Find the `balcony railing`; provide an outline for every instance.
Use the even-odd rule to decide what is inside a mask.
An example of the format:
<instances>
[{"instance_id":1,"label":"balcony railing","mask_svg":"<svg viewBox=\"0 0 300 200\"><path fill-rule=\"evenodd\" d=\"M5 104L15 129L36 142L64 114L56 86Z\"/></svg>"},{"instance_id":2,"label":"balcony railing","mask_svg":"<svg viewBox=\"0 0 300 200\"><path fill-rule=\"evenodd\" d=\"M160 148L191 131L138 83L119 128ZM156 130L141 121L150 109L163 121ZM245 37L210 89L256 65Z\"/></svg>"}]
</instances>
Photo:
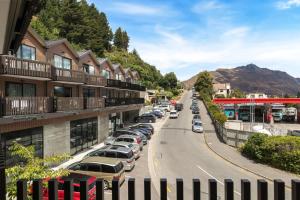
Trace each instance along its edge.
<instances>
[{"instance_id":1,"label":"balcony railing","mask_svg":"<svg viewBox=\"0 0 300 200\"><path fill-rule=\"evenodd\" d=\"M95 75L85 74L85 83L89 85L105 86L107 85L107 81L106 80L103 76Z\"/></svg>"},{"instance_id":2,"label":"balcony railing","mask_svg":"<svg viewBox=\"0 0 300 200\"><path fill-rule=\"evenodd\" d=\"M54 80L59 81L73 82L84 83L85 81L85 75L83 71L74 70L70 70L66 69L58 68L53 67L54 75Z\"/></svg>"},{"instance_id":3,"label":"balcony railing","mask_svg":"<svg viewBox=\"0 0 300 200\"><path fill-rule=\"evenodd\" d=\"M107 79L107 87L114 87L123 89L134 90L141 91L145 91L146 89L145 87L138 84L128 83L130 82L124 82L119 80L111 79Z\"/></svg>"},{"instance_id":4,"label":"balcony railing","mask_svg":"<svg viewBox=\"0 0 300 200\"><path fill-rule=\"evenodd\" d=\"M0 74L16 75L25 76L36 77L47 78L51 79L52 78L51 69L51 64L49 63L39 61L23 59L18 58L10 56L1 55L0 58Z\"/></svg>"},{"instance_id":5,"label":"balcony railing","mask_svg":"<svg viewBox=\"0 0 300 200\"><path fill-rule=\"evenodd\" d=\"M103 98L97 97L87 97L89 98L85 98L85 108L88 109L103 108L105 107L105 103Z\"/></svg>"},{"instance_id":6,"label":"balcony railing","mask_svg":"<svg viewBox=\"0 0 300 200\"><path fill-rule=\"evenodd\" d=\"M107 107L120 106L125 105L140 104L144 104L144 99L142 98L106 98L105 101L105 106Z\"/></svg>"},{"instance_id":7,"label":"balcony railing","mask_svg":"<svg viewBox=\"0 0 300 200\"><path fill-rule=\"evenodd\" d=\"M82 97L56 97L54 101L55 112L56 111L66 111L83 110L84 108L84 98Z\"/></svg>"},{"instance_id":8,"label":"balcony railing","mask_svg":"<svg viewBox=\"0 0 300 200\"><path fill-rule=\"evenodd\" d=\"M119 80L111 79L107 79L107 87L115 87L120 88L121 81Z\"/></svg>"},{"instance_id":9,"label":"balcony railing","mask_svg":"<svg viewBox=\"0 0 300 200\"><path fill-rule=\"evenodd\" d=\"M2 115L7 116L22 115L37 114L44 113L48 113L53 111L53 98L49 97L5 97L0 100L2 103L1 102L2 108Z\"/></svg>"}]
</instances>

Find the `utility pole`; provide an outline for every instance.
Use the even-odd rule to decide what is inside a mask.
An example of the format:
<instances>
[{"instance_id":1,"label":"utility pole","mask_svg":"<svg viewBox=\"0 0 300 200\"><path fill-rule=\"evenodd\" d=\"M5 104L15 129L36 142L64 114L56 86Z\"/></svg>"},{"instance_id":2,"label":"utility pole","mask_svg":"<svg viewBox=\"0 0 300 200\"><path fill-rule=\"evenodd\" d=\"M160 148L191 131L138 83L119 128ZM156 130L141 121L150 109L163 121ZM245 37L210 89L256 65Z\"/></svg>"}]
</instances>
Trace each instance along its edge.
<instances>
[{"instance_id":1,"label":"utility pole","mask_svg":"<svg viewBox=\"0 0 300 200\"><path fill-rule=\"evenodd\" d=\"M6 198L6 181L5 170L5 166L4 153L2 147L2 142L1 133L0 136L0 200L5 200Z\"/></svg>"}]
</instances>

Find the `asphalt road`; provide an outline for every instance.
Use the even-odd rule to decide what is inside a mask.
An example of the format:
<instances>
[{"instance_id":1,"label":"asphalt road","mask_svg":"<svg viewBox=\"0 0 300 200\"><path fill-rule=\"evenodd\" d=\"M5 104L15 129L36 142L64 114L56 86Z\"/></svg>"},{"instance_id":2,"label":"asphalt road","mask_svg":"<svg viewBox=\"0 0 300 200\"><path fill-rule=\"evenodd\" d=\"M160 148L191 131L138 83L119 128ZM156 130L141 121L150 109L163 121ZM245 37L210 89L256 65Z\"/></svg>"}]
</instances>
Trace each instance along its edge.
<instances>
[{"instance_id":1,"label":"asphalt road","mask_svg":"<svg viewBox=\"0 0 300 200\"><path fill-rule=\"evenodd\" d=\"M218 199L224 199L224 179L231 179L234 181L235 199L240 199L241 188L240 183L241 179L247 179L251 181L252 199L257 199L257 188L256 184L259 177L235 166L222 159L210 150L206 146L203 134L193 133L191 129L192 114L189 108L191 104L191 93L189 92L181 99L184 104L184 110L180 112L180 115L178 119L168 119L164 124L159 133L153 137L149 146L148 164L152 180L155 188L159 192L159 178L167 178L168 182L168 195L169 199L176 199L176 178L183 178L184 182L184 195L186 199L192 199L192 178L199 178L201 181L201 195L202 199L208 199L208 179L216 179L218 188ZM199 102L200 108L200 114L204 125L204 129L207 134L215 134L211 121L201 101ZM269 199L273 199L273 185L270 181L268 185L269 195ZM286 199L290 199L290 191L286 190Z\"/></svg>"}]
</instances>

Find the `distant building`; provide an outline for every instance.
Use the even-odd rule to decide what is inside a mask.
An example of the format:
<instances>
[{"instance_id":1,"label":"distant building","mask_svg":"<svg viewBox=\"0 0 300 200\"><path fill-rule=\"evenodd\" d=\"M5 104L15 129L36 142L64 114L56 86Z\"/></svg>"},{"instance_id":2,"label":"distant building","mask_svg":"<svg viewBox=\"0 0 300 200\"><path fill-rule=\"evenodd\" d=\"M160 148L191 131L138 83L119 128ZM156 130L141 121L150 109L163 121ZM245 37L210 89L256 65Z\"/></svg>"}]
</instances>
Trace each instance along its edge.
<instances>
[{"instance_id":1,"label":"distant building","mask_svg":"<svg viewBox=\"0 0 300 200\"><path fill-rule=\"evenodd\" d=\"M251 98L268 98L268 96L266 94L262 93L250 93L246 95L246 99L247 97L248 99Z\"/></svg>"},{"instance_id":2,"label":"distant building","mask_svg":"<svg viewBox=\"0 0 300 200\"><path fill-rule=\"evenodd\" d=\"M225 98L228 97L231 93L231 87L230 83L214 83L213 85L214 95L217 96L222 96L222 94Z\"/></svg>"}]
</instances>

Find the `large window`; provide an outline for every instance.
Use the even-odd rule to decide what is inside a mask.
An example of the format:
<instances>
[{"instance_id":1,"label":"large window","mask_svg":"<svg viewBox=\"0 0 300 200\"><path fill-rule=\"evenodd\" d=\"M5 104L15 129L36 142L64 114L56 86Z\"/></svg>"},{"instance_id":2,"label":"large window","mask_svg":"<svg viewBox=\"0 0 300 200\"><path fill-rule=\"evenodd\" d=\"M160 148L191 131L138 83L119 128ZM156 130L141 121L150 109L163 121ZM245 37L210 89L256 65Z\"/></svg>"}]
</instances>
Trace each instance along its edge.
<instances>
[{"instance_id":1,"label":"large window","mask_svg":"<svg viewBox=\"0 0 300 200\"><path fill-rule=\"evenodd\" d=\"M88 74L94 75L95 73L95 67L91 65L85 64L83 64L84 71Z\"/></svg>"},{"instance_id":2,"label":"large window","mask_svg":"<svg viewBox=\"0 0 300 200\"><path fill-rule=\"evenodd\" d=\"M71 142L70 140L71 148L71 154L73 155L88 148L93 145L98 143L98 122L97 118L91 118L87 119L83 119L74 121L71 121Z\"/></svg>"},{"instance_id":3,"label":"large window","mask_svg":"<svg viewBox=\"0 0 300 200\"><path fill-rule=\"evenodd\" d=\"M102 76L103 76L108 79L110 79L110 71L106 70L102 70Z\"/></svg>"},{"instance_id":4,"label":"large window","mask_svg":"<svg viewBox=\"0 0 300 200\"><path fill-rule=\"evenodd\" d=\"M66 69L70 70L71 68L71 59L61 56L57 55L54 55L54 63L55 67L59 68Z\"/></svg>"},{"instance_id":5,"label":"large window","mask_svg":"<svg viewBox=\"0 0 300 200\"><path fill-rule=\"evenodd\" d=\"M72 88L68 87L55 86L54 89L54 96L59 97L72 97Z\"/></svg>"},{"instance_id":6,"label":"large window","mask_svg":"<svg viewBox=\"0 0 300 200\"><path fill-rule=\"evenodd\" d=\"M5 161L6 167L9 167L14 165L18 163L19 164L24 161L19 158L19 157L11 155L10 148L14 143L15 142L16 142L25 146L34 146L35 150L35 155L42 158L43 156L43 129L44 128L40 127L38 128L28 129L20 131L6 133L1 135L2 140L0 144L1 144L1 147L4 151Z\"/></svg>"},{"instance_id":7,"label":"large window","mask_svg":"<svg viewBox=\"0 0 300 200\"><path fill-rule=\"evenodd\" d=\"M83 96L86 97L96 97L96 89L94 88L83 88Z\"/></svg>"},{"instance_id":8,"label":"large window","mask_svg":"<svg viewBox=\"0 0 300 200\"><path fill-rule=\"evenodd\" d=\"M37 48L26 45L22 44L19 48L17 52L17 57L19 58L31 60L36 60L36 49Z\"/></svg>"},{"instance_id":9,"label":"large window","mask_svg":"<svg viewBox=\"0 0 300 200\"><path fill-rule=\"evenodd\" d=\"M17 83L7 82L5 92L6 90L6 96L11 97L32 97L36 96L36 86L35 84L23 83Z\"/></svg>"}]
</instances>

